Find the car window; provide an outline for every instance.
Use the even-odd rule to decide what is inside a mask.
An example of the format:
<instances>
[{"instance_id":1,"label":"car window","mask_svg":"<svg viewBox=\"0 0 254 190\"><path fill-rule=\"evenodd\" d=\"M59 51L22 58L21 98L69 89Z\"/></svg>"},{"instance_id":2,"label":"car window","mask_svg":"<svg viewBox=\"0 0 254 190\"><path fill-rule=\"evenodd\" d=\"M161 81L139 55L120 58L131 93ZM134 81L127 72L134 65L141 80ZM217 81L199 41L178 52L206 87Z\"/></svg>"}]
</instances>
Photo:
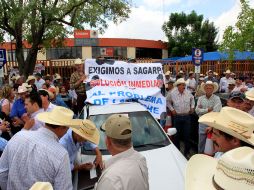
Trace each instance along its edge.
<instances>
[{"instance_id":1,"label":"car window","mask_svg":"<svg viewBox=\"0 0 254 190\"><path fill-rule=\"evenodd\" d=\"M119 114L123 114L128 115L131 121L132 127L132 140L134 148L139 151L158 148L170 144L170 142L167 137L163 131L161 127L153 117L148 111L144 111L140 112L122 113ZM91 119L96 125L100 132L100 142L98 147L102 152L103 154L107 154L109 153L105 150L107 149L105 143L105 133L99 129L102 125L111 114L105 114L103 115L98 115L90 116L89 119Z\"/></svg>"}]
</instances>

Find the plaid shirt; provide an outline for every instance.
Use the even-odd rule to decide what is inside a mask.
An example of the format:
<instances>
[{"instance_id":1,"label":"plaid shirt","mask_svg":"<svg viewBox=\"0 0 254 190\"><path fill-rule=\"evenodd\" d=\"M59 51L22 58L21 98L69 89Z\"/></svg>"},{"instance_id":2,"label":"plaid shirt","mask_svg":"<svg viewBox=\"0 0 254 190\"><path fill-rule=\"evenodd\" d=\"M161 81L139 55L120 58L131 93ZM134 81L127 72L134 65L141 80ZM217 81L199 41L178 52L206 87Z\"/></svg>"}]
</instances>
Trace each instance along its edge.
<instances>
[{"instance_id":1,"label":"plaid shirt","mask_svg":"<svg viewBox=\"0 0 254 190\"><path fill-rule=\"evenodd\" d=\"M85 90L85 85L86 84L82 83L79 85L76 84L78 80L80 80L81 77L77 71L73 72L75 73L72 73L70 80L70 87L71 89L76 91L76 93L85 93L86 89Z\"/></svg>"}]
</instances>

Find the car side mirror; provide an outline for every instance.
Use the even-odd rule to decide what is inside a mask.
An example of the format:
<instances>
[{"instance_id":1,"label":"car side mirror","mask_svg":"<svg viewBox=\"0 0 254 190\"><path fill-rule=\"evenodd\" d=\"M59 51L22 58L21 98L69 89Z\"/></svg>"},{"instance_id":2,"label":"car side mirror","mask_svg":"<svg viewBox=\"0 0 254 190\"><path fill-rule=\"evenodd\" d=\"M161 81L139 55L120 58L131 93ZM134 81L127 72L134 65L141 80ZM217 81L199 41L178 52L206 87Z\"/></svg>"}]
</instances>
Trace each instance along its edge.
<instances>
[{"instance_id":1,"label":"car side mirror","mask_svg":"<svg viewBox=\"0 0 254 190\"><path fill-rule=\"evenodd\" d=\"M167 133L167 135L172 136L176 134L177 132L176 128L168 128Z\"/></svg>"}]
</instances>

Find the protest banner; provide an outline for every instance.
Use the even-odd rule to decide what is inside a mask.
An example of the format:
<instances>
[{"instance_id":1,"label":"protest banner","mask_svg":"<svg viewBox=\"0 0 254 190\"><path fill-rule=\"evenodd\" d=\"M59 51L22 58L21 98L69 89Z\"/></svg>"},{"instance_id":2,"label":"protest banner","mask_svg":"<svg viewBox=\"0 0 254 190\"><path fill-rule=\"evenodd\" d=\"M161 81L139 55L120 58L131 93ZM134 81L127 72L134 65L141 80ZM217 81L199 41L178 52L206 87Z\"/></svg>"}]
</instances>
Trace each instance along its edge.
<instances>
[{"instance_id":1,"label":"protest banner","mask_svg":"<svg viewBox=\"0 0 254 190\"><path fill-rule=\"evenodd\" d=\"M165 97L161 94L161 89L164 83L164 78L162 66L160 63L148 63L136 64L119 61L109 60L105 62L101 61L97 61L94 59L87 59L85 62L85 74L88 76L85 82L86 84L87 102L98 105L112 104L116 104L128 101L130 100L139 102L147 108L155 118L160 118L160 114L166 111L166 102Z\"/></svg>"}]
</instances>

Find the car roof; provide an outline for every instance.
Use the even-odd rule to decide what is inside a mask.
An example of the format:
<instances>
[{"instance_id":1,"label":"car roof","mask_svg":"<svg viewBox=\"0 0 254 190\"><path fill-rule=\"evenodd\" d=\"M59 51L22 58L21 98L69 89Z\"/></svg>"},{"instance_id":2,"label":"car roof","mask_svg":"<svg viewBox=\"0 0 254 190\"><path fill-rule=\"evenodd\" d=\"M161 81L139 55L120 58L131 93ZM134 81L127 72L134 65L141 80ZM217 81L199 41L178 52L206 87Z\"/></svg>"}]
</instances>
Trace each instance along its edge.
<instances>
[{"instance_id":1,"label":"car roof","mask_svg":"<svg viewBox=\"0 0 254 190\"><path fill-rule=\"evenodd\" d=\"M124 103L117 104L105 105L93 105L89 106L89 115L95 115L106 114L117 113L128 112L132 112L147 111L147 109L142 105L138 103L134 102L128 102Z\"/></svg>"}]
</instances>

